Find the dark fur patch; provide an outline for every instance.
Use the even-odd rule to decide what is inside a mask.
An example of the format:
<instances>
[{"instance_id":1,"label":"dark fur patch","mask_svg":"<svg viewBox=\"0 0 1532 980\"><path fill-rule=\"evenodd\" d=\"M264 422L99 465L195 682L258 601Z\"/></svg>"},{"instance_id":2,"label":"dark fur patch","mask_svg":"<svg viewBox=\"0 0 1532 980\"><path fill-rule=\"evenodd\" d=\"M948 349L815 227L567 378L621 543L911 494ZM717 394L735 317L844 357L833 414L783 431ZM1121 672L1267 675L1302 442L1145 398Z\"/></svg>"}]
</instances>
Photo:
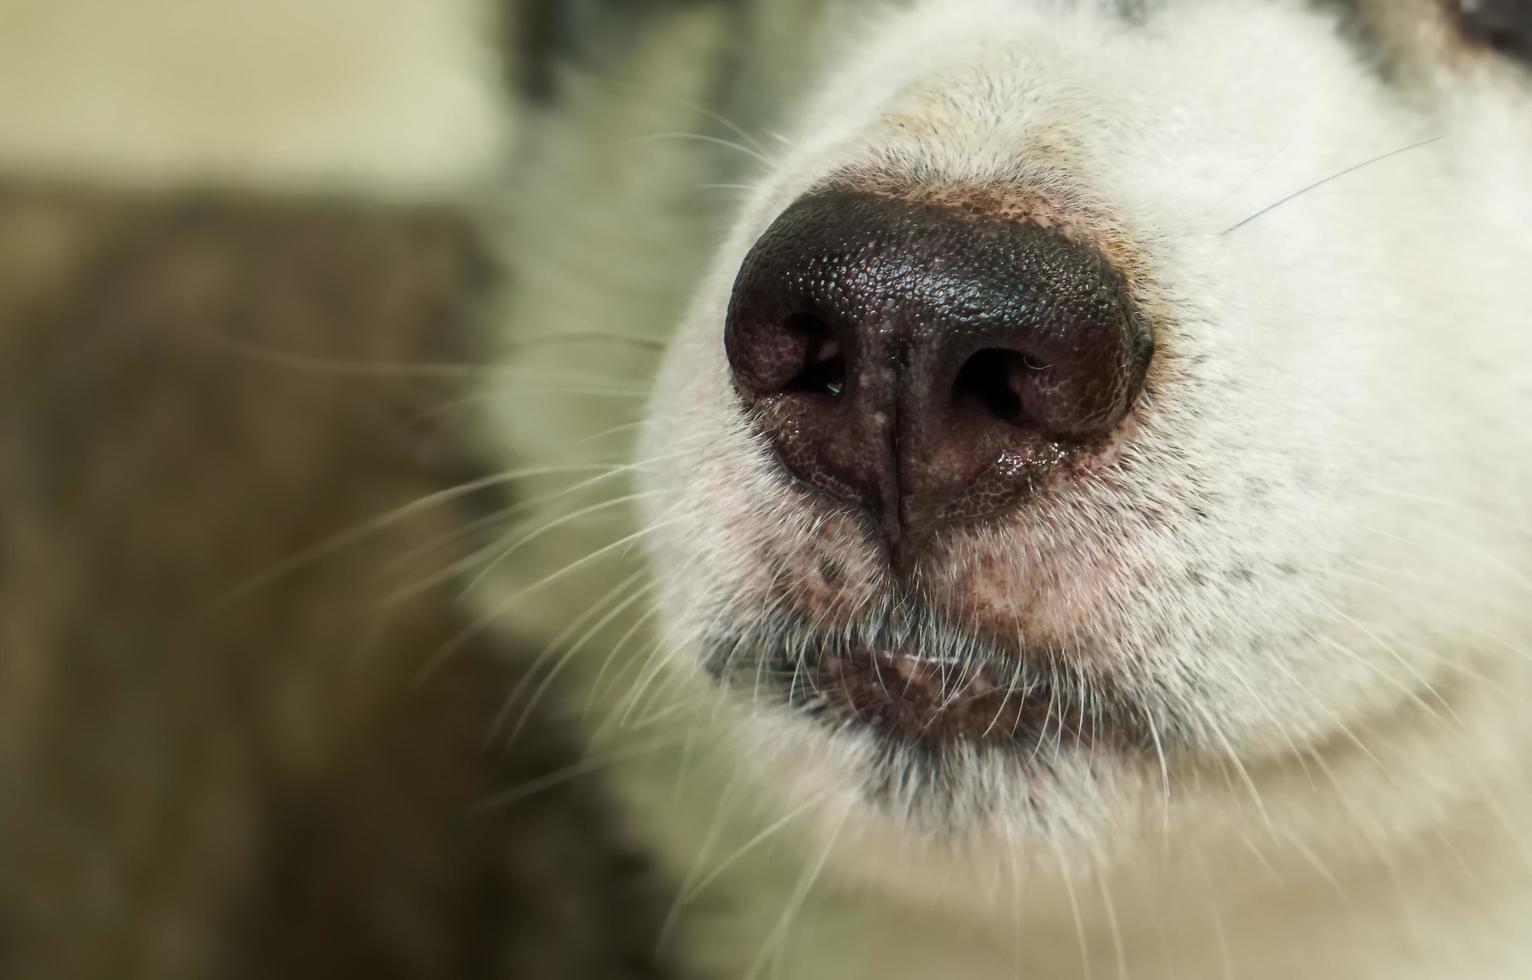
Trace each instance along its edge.
<instances>
[{"instance_id":1,"label":"dark fur patch","mask_svg":"<svg viewBox=\"0 0 1532 980\"><path fill-rule=\"evenodd\" d=\"M331 537L484 471L440 406L461 394L456 380L400 366L476 360L472 310L494 271L473 230L454 212L186 197L138 198L0 185L0 866L0 976L66 978L601 978L659 976L643 870L619 845L608 808L587 777L497 808L477 806L495 793L564 771L579 755L550 717L540 713L512 749L485 743L493 716L522 673L510 650L479 636L428 672L424 667L471 625L448 582L419 589L472 546L461 508L426 507L230 599L231 591Z\"/></svg>"},{"instance_id":2,"label":"dark fur patch","mask_svg":"<svg viewBox=\"0 0 1532 980\"><path fill-rule=\"evenodd\" d=\"M566 64L582 65L609 56L610 43L628 43L643 31L645 24L673 11L703 5L742 5L743 0L504 0L500 8L510 84L533 102L545 103L557 98L559 68Z\"/></svg>"},{"instance_id":3,"label":"dark fur patch","mask_svg":"<svg viewBox=\"0 0 1532 980\"><path fill-rule=\"evenodd\" d=\"M1524 0L1454 0L1448 4L1455 22L1462 35L1472 43L1528 64L1532 64L1532 4Z\"/></svg>"},{"instance_id":4,"label":"dark fur patch","mask_svg":"<svg viewBox=\"0 0 1532 980\"><path fill-rule=\"evenodd\" d=\"M1334 18L1342 37L1358 49L1372 68L1385 75L1393 67L1387 63L1385 48L1374 26L1369 20L1360 0L1309 0L1315 8Z\"/></svg>"}]
</instances>

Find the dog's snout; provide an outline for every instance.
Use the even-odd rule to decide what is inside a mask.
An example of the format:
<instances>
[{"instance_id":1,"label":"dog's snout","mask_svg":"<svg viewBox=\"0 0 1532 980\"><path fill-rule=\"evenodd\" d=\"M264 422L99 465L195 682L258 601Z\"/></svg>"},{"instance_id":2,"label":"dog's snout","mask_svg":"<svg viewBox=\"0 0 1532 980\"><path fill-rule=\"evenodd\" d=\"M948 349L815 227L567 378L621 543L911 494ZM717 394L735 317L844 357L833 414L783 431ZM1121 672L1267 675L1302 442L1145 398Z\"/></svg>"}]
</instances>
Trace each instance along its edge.
<instances>
[{"instance_id":1,"label":"dog's snout","mask_svg":"<svg viewBox=\"0 0 1532 980\"><path fill-rule=\"evenodd\" d=\"M833 190L811 194L791 205L756 243L735 282L724 341L740 397L766 428L788 470L813 486L876 516L895 560L905 561L943 524L989 518L1012 506L1051 466L1092 445L1119 426L1140 390L1152 345L1150 332L1135 311L1124 279L1099 252L1039 223L867 191Z\"/></svg>"}]
</instances>

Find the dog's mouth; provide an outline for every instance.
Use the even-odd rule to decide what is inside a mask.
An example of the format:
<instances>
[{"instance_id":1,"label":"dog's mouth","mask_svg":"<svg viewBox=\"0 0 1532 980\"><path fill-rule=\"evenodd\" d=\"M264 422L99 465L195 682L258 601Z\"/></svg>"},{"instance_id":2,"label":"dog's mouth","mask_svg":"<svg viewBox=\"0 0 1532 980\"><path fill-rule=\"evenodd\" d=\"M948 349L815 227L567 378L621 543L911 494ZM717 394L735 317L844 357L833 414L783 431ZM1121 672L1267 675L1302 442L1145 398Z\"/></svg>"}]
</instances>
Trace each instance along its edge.
<instances>
[{"instance_id":1,"label":"dog's mouth","mask_svg":"<svg viewBox=\"0 0 1532 980\"><path fill-rule=\"evenodd\" d=\"M715 638L708 661L709 672L725 686L781 701L811 717L841 729L857 729L890 740L931 748L967 746L1011 747L1034 753L1043 746L1094 743L1106 732L1124 727L1114 719L1122 710L1101 692L1100 684L1060 665L1056 651L1004 651L972 638L937 630L852 629L829 631L781 623Z\"/></svg>"},{"instance_id":2,"label":"dog's mouth","mask_svg":"<svg viewBox=\"0 0 1532 980\"><path fill-rule=\"evenodd\" d=\"M960 658L927 657L916 653L862 648L829 652L803 667L801 682L790 693L791 700L803 706L830 709L873 730L928 743L973 741L1001 743L1023 741L1036 745L1049 738L1077 738L1081 728L1078 712L1061 704L1047 683L1037 678L1003 679L993 667L966 663Z\"/></svg>"}]
</instances>

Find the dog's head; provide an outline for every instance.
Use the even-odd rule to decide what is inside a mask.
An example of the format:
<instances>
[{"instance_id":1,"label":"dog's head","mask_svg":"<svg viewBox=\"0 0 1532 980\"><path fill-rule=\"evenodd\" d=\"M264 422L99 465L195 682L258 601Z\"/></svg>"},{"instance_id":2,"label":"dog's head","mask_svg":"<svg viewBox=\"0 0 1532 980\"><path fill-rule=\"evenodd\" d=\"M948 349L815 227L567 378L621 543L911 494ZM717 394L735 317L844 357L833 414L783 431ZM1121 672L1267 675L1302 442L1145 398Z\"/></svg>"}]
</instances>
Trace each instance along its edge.
<instances>
[{"instance_id":1,"label":"dog's head","mask_svg":"<svg viewBox=\"0 0 1532 980\"><path fill-rule=\"evenodd\" d=\"M647 419L643 451L666 633L678 659L726 692L736 744L803 794L824 791L843 802L852 825L934 854L1034 836L1094 850L1170 820L1172 831L1212 814L1295 822L1336 794L1411 794L1409 823L1452 796L1455 775L1501 753L1515 711L1503 695L1529 633L1528 440L1521 404L1532 387L1532 338L1522 279L1532 264L1532 73L1532 5L1524 0L1329 2L1306 0L930 0L886 16L839 48L781 155L758 186L671 346Z\"/></svg>"}]
</instances>

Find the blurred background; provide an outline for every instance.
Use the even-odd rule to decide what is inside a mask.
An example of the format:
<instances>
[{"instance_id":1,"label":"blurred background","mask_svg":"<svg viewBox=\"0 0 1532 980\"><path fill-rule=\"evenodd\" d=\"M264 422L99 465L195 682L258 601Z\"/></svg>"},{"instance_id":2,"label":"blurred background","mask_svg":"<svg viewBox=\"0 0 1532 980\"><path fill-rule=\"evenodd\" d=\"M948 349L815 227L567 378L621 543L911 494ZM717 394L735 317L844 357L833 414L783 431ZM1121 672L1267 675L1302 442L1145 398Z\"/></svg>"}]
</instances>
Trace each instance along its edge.
<instances>
[{"instance_id":1,"label":"blurred background","mask_svg":"<svg viewBox=\"0 0 1532 980\"><path fill-rule=\"evenodd\" d=\"M634 977L666 975L653 941L647 868L627 849L599 780L578 779L580 740L522 694L532 641L480 628L453 577L509 491L457 405L496 342L490 324L506 299L505 258L484 220L521 144L515 102L550 85L545 64L573 9L609 5L441 0L0 0L0 979ZM497 716L528 716L515 745L485 739Z\"/></svg>"}]
</instances>

